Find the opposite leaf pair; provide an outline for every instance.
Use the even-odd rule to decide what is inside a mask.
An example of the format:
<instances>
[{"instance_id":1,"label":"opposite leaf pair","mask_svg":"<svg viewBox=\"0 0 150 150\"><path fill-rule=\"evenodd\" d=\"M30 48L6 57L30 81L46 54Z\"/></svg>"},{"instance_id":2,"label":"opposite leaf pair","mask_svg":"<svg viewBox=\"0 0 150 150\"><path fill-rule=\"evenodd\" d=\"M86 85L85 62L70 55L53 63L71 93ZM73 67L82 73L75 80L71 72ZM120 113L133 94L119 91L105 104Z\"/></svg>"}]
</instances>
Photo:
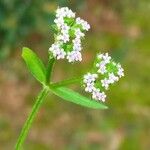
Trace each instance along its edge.
<instances>
[{"instance_id":1,"label":"opposite leaf pair","mask_svg":"<svg viewBox=\"0 0 150 150\"><path fill-rule=\"evenodd\" d=\"M46 77L48 69L45 67L43 63L40 59L31 49L24 47L22 52L22 56L26 63L29 70L32 74L43 86L43 88L45 88L49 90L49 91L62 98L65 100L72 102L79 105L91 108L100 109L105 109L108 107L102 104L85 97L74 91L65 87L65 85L69 85L69 84L77 82L77 81L79 82L81 81L75 78L68 80L63 81L56 83L51 83L51 84L46 82Z\"/></svg>"}]
</instances>

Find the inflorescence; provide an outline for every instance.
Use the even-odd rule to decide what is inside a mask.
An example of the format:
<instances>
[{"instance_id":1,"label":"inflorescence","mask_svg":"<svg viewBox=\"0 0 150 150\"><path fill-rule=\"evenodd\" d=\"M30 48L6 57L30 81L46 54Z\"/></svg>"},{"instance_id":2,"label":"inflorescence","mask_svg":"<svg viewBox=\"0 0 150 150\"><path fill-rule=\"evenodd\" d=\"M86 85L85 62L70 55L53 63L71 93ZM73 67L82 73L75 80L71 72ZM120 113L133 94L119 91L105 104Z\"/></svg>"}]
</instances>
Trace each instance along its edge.
<instances>
[{"instance_id":1,"label":"inflorescence","mask_svg":"<svg viewBox=\"0 0 150 150\"><path fill-rule=\"evenodd\" d=\"M55 17L53 28L54 28L56 32L54 38L55 36L55 41L51 46L49 49L49 53L56 59L67 59L69 63L70 62L82 61L82 56L81 52L82 48L81 42L85 35L85 31L87 31L90 29L90 25L85 21L79 17L75 18L75 13L67 7L61 7L63 8L58 8L56 11L56 19ZM105 91L108 90L110 85L116 82L123 76L124 76L124 71L120 64L115 63L107 53L104 54L98 54L94 63L94 66L92 70L88 73L84 75L83 80L83 84L85 88L85 91L92 94L92 98L96 100L105 101L106 97Z\"/></svg>"},{"instance_id":2,"label":"inflorescence","mask_svg":"<svg viewBox=\"0 0 150 150\"><path fill-rule=\"evenodd\" d=\"M96 100L99 100L104 102L106 98L105 90L108 90L109 86L114 83L118 81L119 79L120 78L124 76L124 71L120 64L115 63L108 54L109 53L104 53L106 54L98 54L95 61L94 66L91 72L90 74L90 72L84 75L83 79L83 83L85 87L85 91L92 94L92 98Z\"/></svg>"},{"instance_id":3,"label":"inflorescence","mask_svg":"<svg viewBox=\"0 0 150 150\"><path fill-rule=\"evenodd\" d=\"M81 41L85 35L85 31L87 31L90 29L90 25L87 22L80 18L75 18L75 13L67 7L61 7L63 8L58 8L56 11L56 19L54 20L55 24L54 27L56 31L55 40L54 44L49 48L49 52L52 53L53 57L54 57L57 59L62 59L66 58L68 61L69 62L82 61L81 49L82 51Z\"/></svg>"}]
</instances>

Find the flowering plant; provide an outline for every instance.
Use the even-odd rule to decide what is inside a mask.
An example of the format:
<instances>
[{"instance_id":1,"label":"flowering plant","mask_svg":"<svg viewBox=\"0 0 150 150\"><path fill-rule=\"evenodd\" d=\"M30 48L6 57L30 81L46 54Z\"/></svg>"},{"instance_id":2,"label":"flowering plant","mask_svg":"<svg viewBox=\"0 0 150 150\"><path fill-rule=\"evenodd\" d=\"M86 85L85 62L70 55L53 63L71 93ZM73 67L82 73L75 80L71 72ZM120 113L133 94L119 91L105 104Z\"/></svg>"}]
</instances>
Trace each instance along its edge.
<instances>
[{"instance_id":1,"label":"flowering plant","mask_svg":"<svg viewBox=\"0 0 150 150\"><path fill-rule=\"evenodd\" d=\"M23 49L22 56L26 63L28 68L32 74L42 85L42 89L38 96L36 101L30 114L22 129L22 130L15 147L16 150L20 150L34 119L44 99L45 99L49 92L51 92L65 100L87 107L91 108L100 109L104 109L108 108L102 103L100 103L105 101L106 97L105 91L108 90L109 86L120 79L124 75L124 71L120 64L115 63L108 54L109 53L103 54L99 54L97 55L92 68L88 73L79 78L75 78L69 79L55 83L51 82L51 76L53 71L54 61L61 59L67 59L69 63L73 63L78 61L82 61L82 56L81 52L82 48L82 40L85 35L85 31L87 31L90 29L90 25L85 21L79 17L75 18L75 13L66 7L56 9L56 18L54 21L55 25L51 26L55 29L54 42L49 49L48 58L48 64L46 68L43 63L33 51L28 48L24 47ZM92 99L85 97L74 91L65 87L70 84L74 84L75 83L80 83L85 89L85 91L92 94Z\"/></svg>"}]
</instances>

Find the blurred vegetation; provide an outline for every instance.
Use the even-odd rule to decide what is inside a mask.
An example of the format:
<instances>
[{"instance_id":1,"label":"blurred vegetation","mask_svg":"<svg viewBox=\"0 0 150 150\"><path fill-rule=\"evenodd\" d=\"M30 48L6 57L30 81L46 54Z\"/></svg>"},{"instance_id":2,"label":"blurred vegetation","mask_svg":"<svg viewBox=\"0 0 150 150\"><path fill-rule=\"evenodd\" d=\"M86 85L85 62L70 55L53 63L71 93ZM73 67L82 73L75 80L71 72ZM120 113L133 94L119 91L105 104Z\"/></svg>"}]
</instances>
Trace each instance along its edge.
<instances>
[{"instance_id":1,"label":"blurred vegetation","mask_svg":"<svg viewBox=\"0 0 150 150\"><path fill-rule=\"evenodd\" d=\"M59 61L56 65L55 71L53 77L55 81L75 75L80 75L88 70L91 64L95 54L100 50L104 52L108 51L116 61L121 61L123 68L124 66L126 76L117 84L112 87L108 94L107 104L110 109L102 111L91 110L69 103L50 95L45 102L35 121L24 147L25 150L78 150L99 150L103 149L112 150L149 150L150 146L149 136L150 138L150 75L149 77L150 67L150 4L149 0L73 0L11 0L1 0L0 3L0 149L4 150L8 150L12 149L23 124L34 102L34 98L39 90L39 86L27 71L25 66L21 58L21 48L25 46L29 47L35 51L46 63L47 59L47 51L53 40L53 33L50 26L53 22L55 9L59 6L68 6L72 9L77 12L77 15L82 17L90 23L92 28L90 32L86 35L84 42L84 60L82 64L77 64L71 65L64 61ZM76 86L72 88L84 92Z\"/></svg>"}]
</instances>

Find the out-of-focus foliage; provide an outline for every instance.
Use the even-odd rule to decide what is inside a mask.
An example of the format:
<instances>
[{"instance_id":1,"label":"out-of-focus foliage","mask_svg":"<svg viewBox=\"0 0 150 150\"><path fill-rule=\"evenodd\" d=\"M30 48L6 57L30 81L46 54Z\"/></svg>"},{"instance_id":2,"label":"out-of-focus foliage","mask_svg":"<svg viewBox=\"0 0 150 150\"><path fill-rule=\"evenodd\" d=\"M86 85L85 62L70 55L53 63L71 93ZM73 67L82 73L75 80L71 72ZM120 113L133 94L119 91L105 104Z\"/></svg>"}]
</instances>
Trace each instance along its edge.
<instances>
[{"instance_id":1,"label":"out-of-focus foliage","mask_svg":"<svg viewBox=\"0 0 150 150\"><path fill-rule=\"evenodd\" d=\"M43 3L43 0L11 0L13 1L5 0L1 0L0 3L0 59L2 59L8 57L11 52L15 48L19 45L20 45L23 40L30 34L40 31L40 34L44 34L45 30L44 31L45 26L48 26L48 23L52 23L54 16L53 17L54 11L58 6L56 1L54 0L45 0ZM59 2L59 6L65 6L66 1L65 0L61 0L57 2ZM78 1L74 3L77 5L80 2Z\"/></svg>"},{"instance_id":2,"label":"out-of-focus foliage","mask_svg":"<svg viewBox=\"0 0 150 150\"><path fill-rule=\"evenodd\" d=\"M0 65L0 149L8 150L12 149L22 126L33 104L35 95L39 90L39 86L32 77L28 74L25 66L21 58L21 50L23 46L30 47L39 54L45 63L47 60L47 51L50 45L53 41L53 33L50 26L54 18L53 12L59 6L68 6L78 13L76 14L82 17L90 23L92 28L86 36L84 41L84 48L83 52L84 56L82 64L77 64L71 65L63 61L59 61L56 66L53 78L55 81L75 75L76 76L86 72L92 63L95 54L100 50L104 52L108 51L116 61L120 61L125 71L125 77L117 84L113 86L108 94L109 96L106 104L110 109L101 111L87 109L62 101L51 95L47 98L36 119L30 134L24 148L28 150L56 150L99 150L103 149L110 150L149 150L150 146L149 136L150 130L150 76L149 77L150 68L150 4L149 0L66 0L4 0L0 0L0 58L4 60ZM82 92L79 88L73 87Z\"/></svg>"},{"instance_id":3,"label":"out-of-focus foliage","mask_svg":"<svg viewBox=\"0 0 150 150\"><path fill-rule=\"evenodd\" d=\"M36 32L42 27L41 23L44 25L48 24L52 19L51 14L52 16L51 10L48 12L49 11L43 8L47 6L40 0L39 1L33 0L11 0L13 1L5 0L1 0L0 3L0 49L0 58L4 58L8 56L11 50L13 51L14 47L15 47L21 44L22 40L28 36L26 35L32 34L30 33ZM41 30L40 34L42 34L44 32Z\"/></svg>"}]
</instances>

